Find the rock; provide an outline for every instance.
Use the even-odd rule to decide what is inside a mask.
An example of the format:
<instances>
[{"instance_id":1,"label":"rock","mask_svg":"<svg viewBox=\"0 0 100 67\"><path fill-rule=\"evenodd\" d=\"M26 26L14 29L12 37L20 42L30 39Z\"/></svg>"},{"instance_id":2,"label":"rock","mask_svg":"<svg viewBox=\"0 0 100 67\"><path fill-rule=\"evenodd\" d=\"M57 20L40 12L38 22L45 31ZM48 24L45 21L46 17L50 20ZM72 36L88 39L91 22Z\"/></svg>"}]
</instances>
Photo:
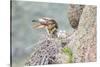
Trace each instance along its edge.
<instances>
[{"instance_id":1,"label":"rock","mask_svg":"<svg viewBox=\"0 0 100 67\"><path fill-rule=\"evenodd\" d=\"M77 29L78 27L78 26L80 19L84 6L85 5L80 5L73 4L69 5L68 13L68 17L70 24L71 25L73 29Z\"/></svg>"},{"instance_id":2,"label":"rock","mask_svg":"<svg viewBox=\"0 0 100 67\"><path fill-rule=\"evenodd\" d=\"M96 61L96 6L85 6L85 8L83 10L82 14L80 18L78 29L70 36L70 43L68 44L68 48L69 47L73 50L74 58L74 62L92 62Z\"/></svg>"}]
</instances>

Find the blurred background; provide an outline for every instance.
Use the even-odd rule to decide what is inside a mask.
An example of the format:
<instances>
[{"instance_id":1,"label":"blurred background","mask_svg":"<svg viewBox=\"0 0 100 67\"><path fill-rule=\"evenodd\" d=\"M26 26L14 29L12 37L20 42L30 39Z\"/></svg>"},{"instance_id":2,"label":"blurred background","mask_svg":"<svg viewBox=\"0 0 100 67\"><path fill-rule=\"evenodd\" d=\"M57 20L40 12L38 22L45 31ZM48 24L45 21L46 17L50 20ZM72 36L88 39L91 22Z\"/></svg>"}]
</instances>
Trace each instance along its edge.
<instances>
[{"instance_id":1,"label":"blurred background","mask_svg":"<svg viewBox=\"0 0 100 67\"><path fill-rule=\"evenodd\" d=\"M18 67L21 65L23 65L27 57L29 57L33 51L31 50L33 49L37 46L38 48L38 46L34 44L37 43L39 39L42 36L40 35L45 33L45 30L43 29L38 30L32 29L32 23L33 25L32 21L33 19L37 19L43 17L49 17L55 19L57 21L59 28L59 30L65 30L67 32L71 32L69 31L73 30L70 25L67 17L67 12L68 6L67 4L51 3L41 2L25 1L12 1L12 32L11 30L12 34L12 60L13 66Z\"/></svg>"}]
</instances>

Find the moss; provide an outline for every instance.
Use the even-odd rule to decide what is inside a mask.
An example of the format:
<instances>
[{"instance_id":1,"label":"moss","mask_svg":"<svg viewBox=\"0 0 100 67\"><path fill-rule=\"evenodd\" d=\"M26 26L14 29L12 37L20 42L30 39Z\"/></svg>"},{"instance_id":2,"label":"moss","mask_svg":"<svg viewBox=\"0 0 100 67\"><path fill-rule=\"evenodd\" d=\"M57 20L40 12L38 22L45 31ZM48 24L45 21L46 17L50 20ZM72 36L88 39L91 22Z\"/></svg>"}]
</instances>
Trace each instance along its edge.
<instances>
[{"instance_id":1,"label":"moss","mask_svg":"<svg viewBox=\"0 0 100 67\"><path fill-rule=\"evenodd\" d=\"M73 62L72 58L73 60L73 54L71 49L69 48L63 48L62 50L68 57L68 61L66 62L71 63Z\"/></svg>"}]
</instances>

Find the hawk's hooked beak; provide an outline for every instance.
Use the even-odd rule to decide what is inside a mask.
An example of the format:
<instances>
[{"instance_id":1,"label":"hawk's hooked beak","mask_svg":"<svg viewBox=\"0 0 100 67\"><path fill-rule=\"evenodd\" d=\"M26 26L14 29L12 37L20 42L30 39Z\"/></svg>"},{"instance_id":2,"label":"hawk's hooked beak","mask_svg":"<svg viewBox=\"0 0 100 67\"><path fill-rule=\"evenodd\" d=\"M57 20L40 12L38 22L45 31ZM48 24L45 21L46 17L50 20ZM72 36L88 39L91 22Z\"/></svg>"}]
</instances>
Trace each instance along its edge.
<instances>
[{"instance_id":1,"label":"hawk's hooked beak","mask_svg":"<svg viewBox=\"0 0 100 67\"><path fill-rule=\"evenodd\" d=\"M31 21L36 23L33 23L32 27L36 29L46 28L44 27L46 27L46 23L45 22L47 21L43 20L44 21L38 20L33 20Z\"/></svg>"}]
</instances>

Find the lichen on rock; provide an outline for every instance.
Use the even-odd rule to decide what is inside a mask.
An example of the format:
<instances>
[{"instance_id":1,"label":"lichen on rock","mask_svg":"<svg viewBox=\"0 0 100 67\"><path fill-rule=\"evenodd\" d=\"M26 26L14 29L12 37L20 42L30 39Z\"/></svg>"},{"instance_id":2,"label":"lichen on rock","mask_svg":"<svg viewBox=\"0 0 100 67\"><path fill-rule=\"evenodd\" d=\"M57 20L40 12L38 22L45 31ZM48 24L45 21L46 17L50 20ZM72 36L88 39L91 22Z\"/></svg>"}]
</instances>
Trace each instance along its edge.
<instances>
[{"instance_id":1,"label":"lichen on rock","mask_svg":"<svg viewBox=\"0 0 100 67\"><path fill-rule=\"evenodd\" d=\"M74 62L91 62L96 61L96 6L95 6L87 5L89 6L85 6L83 10L82 14L80 18L78 29L79 30L77 30L72 34L70 39L72 39L68 45L71 49L72 48L74 54L75 60L74 58Z\"/></svg>"}]
</instances>

